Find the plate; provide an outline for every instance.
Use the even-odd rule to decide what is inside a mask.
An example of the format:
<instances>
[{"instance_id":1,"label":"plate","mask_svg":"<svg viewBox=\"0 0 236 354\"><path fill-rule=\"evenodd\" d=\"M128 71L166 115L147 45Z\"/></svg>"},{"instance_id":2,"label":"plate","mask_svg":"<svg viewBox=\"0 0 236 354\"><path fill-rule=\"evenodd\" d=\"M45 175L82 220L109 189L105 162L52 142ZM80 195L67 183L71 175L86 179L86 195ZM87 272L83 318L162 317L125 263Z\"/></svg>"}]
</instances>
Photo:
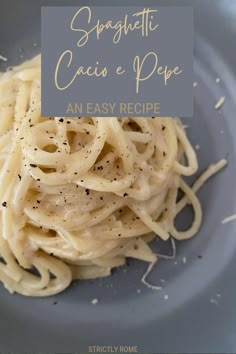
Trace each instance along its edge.
<instances>
[{"instance_id":1,"label":"plate","mask_svg":"<svg viewBox=\"0 0 236 354\"><path fill-rule=\"evenodd\" d=\"M235 37L236 33L236 4L234 0L222 0L213 2L209 0L188 1L176 0L174 6L189 5L194 7L195 29L195 60L194 64L196 87L194 87L195 96L194 117L184 119L190 139L194 145L199 145L198 154L200 168L199 173L211 163L223 158L228 158L228 167L206 183L199 193L199 197L202 203L204 215L203 224L199 233L194 239L177 244L177 258L169 261L160 261L149 277L151 282L164 287L162 291L153 291L146 288L140 281L147 267L144 262L130 261L128 265L114 271L112 277L91 281L83 281L75 283L66 291L59 295L46 298L26 298L19 295L9 295L4 288L0 285L0 351L5 352L89 352L91 346L114 346L137 346L138 352L234 352L236 347L236 318L235 314L236 296L235 274L236 264L236 222L223 225L220 220L236 212L235 168L236 164L236 101L235 97L236 83ZM40 5L83 5L83 2L76 1L40 0L36 1L20 0L1 0L0 5L0 53L8 58L8 63L0 63L2 71L9 65L15 65L40 52ZM141 0L112 1L113 5L142 5ZM225 104L218 112L214 108L215 104L221 96L225 96ZM183 228L191 216L187 211L179 222ZM154 3L161 5L173 5L173 1L163 0ZM111 1L105 0L98 2L102 5L111 5ZM95 298L99 300L95 306L91 302ZM87 1L85 5L93 5L93 1ZM215 81L219 76L220 82Z\"/></svg>"}]
</instances>

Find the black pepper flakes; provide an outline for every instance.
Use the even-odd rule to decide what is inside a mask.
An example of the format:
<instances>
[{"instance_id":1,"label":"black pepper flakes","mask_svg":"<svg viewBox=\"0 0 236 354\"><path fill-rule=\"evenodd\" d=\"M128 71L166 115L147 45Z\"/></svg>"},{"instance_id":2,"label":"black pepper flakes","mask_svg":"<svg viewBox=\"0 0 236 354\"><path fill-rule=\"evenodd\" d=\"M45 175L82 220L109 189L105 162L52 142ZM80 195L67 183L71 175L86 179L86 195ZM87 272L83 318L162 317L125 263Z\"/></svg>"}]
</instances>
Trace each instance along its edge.
<instances>
[{"instance_id":1,"label":"black pepper flakes","mask_svg":"<svg viewBox=\"0 0 236 354\"><path fill-rule=\"evenodd\" d=\"M7 202L5 200L2 204L3 207L7 207Z\"/></svg>"},{"instance_id":2,"label":"black pepper flakes","mask_svg":"<svg viewBox=\"0 0 236 354\"><path fill-rule=\"evenodd\" d=\"M30 164L31 167L36 168L38 166L35 164Z\"/></svg>"},{"instance_id":3,"label":"black pepper flakes","mask_svg":"<svg viewBox=\"0 0 236 354\"><path fill-rule=\"evenodd\" d=\"M65 119L61 118L60 117L59 122L64 122L64 120Z\"/></svg>"},{"instance_id":4,"label":"black pepper flakes","mask_svg":"<svg viewBox=\"0 0 236 354\"><path fill-rule=\"evenodd\" d=\"M123 197L127 197L128 195L129 194L125 192L123 195Z\"/></svg>"},{"instance_id":5,"label":"black pepper flakes","mask_svg":"<svg viewBox=\"0 0 236 354\"><path fill-rule=\"evenodd\" d=\"M90 191L89 189L85 189L86 194L89 195Z\"/></svg>"},{"instance_id":6,"label":"black pepper flakes","mask_svg":"<svg viewBox=\"0 0 236 354\"><path fill-rule=\"evenodd\" d=\"M22 178L20 174L18 174L18 177L21 182L21 180Z\"/></svg>"}]
</instances>

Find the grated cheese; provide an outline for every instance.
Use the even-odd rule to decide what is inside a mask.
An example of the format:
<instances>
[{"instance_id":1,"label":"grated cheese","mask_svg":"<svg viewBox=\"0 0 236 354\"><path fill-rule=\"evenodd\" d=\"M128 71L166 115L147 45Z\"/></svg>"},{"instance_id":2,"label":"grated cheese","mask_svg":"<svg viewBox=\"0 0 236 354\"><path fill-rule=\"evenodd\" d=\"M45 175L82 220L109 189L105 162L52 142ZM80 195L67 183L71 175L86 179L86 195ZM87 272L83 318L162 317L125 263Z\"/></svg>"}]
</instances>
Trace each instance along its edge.
<instances>
[{"instance_id":1,"label":"grated cheese","mask_svg":"<svg viewBox=\"0 0 236 354\"><path fill-rule=\"evenodd\" d=\"M236 214L234 214L230 216L225 218L221 221L223 225L224 224L228 223L235 220L236 220Z\"/></svg>"},{"instance_id":2,"label":"grated cheese","mask_svg":"<svg viewBox=\"0 0 236 354\"><path fill-rule=\"evenodd\" d=\"M222 98L221 96L215 105L215 110L219 110L223 105L225 102L225 98L223 95Z\"/></svg>"},{"instance_id":3,"label":"grated cheese","mask_svg":"<svg viewBox=\"0 0 236 354\"><path fill-rule=\"evenodd\" d=\"M95 298L90 302L94 305L98 303L98 299L96 298Z\"/></svg>"},{"instance_id":4,"label":"grated cheese","mask_svg":"<svg viewBox=\"0 0 236 354\"><path fill-rule=\"evenodd\" d=\"M1 55L0 56L0 60L7 62L5 61L9 60L5 57Z\"/></svg>"}]
</instances>

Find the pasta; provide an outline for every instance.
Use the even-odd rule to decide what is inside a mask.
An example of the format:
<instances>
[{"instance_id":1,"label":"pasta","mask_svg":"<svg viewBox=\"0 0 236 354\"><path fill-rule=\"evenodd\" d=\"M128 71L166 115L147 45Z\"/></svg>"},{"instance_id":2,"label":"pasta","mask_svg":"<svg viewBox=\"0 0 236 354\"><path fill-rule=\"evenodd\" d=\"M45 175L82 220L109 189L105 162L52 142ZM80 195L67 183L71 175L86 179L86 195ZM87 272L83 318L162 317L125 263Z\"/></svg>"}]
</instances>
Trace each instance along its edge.
<instances>
[{"instance_id":1,"label":"pasta","mask_svg":"<svg viewBox=\"0 0 236 354\"><path fill-rule=\"evenodd\" d=\"M156 237L167 240L171 237L180 240L190 238L196 234L201 224L202 214L200 203L195 193L205 181L209 177L225 166L226 161L222 160L209 168L191 189L182 177L193 175L198 169L196 154L187 137L180 120L173 118L116 118L76 117L72 118L56 117L41 118L40 107L40 55L0 76L0 221L0 279L8 291L30 296L46 296L58 293L67 288L73 279L85 279L108 276L113 268L125 264L126 257L131 257L152 263L159 257L150 249L149 242ZM174 222L177 215L188 203L192 205L194 213L193 225L186 231L177 231ZM184 196L178 201L178 190L183 192Z\"/></svg>"}]
</instances>

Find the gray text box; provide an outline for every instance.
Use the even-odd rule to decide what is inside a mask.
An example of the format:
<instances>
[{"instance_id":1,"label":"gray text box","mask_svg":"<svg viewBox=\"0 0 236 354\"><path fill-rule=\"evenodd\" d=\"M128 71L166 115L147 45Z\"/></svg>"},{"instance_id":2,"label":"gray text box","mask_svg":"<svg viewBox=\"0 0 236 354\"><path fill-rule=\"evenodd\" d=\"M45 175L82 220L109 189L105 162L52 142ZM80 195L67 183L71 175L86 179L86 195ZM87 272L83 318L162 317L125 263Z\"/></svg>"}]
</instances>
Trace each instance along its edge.
<instances>
[{"instance_id":1,"label":"gray text box","mask_svg":"<svg viewBox=\"0 0 236 354\"><path fill-rule=\"evenodd\" d=\"M185 117L193 115L193 10L189 7L85 7L42 7L41 16L42 58L42 112L43 116L178 116Z\"/></svg>"}]
</instances>

